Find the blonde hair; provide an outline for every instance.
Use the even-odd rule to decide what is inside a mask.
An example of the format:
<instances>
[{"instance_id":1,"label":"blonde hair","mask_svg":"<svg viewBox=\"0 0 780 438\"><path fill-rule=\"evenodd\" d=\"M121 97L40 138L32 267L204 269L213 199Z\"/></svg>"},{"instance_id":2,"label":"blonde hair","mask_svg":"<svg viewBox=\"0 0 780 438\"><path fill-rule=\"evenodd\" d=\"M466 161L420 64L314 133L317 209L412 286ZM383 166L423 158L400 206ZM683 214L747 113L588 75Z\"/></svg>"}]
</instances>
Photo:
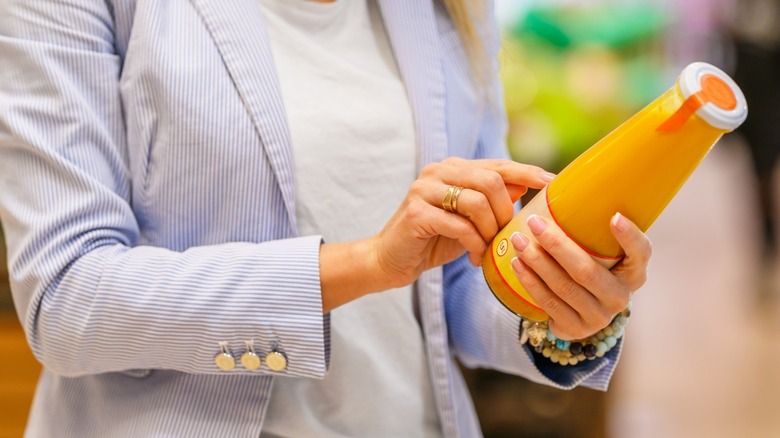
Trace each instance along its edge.
<instances>
[{"instance_id":1,"label":"blonde hair","mask_svg":"<svg viewBox=\"0 0 780 438\"><path fill-rule=\"evenodd\" d=\"M485 29L485 24L487 20L485 6L485 0L442 0L461 39L467 54L471 71L475 86L480 94L484 92L490 77L494 72L493 60L489 59L482 35L479 32L479 28Z\"/></svg>"}]
</instances>

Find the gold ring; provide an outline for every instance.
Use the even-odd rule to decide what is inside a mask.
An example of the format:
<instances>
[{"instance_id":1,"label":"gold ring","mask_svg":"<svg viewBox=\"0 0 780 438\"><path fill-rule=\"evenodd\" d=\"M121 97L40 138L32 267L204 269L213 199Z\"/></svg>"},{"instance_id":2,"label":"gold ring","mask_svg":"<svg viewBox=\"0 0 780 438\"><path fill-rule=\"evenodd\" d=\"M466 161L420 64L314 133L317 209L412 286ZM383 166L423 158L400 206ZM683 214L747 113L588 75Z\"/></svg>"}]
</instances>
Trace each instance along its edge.
<instances>
[{"instance_id":1,"label":"gold ring","mask_svg":"<svg viewBox=\"0 0 780 438\"><path fill-rule=\"evenodd\" d=\"M463 189L462 187L452 186L448 188L448 189L444 197L442 204L444 210L448 212L457 212L457 204L458 198L461 193Z\"/></svg>"}]
</instances>

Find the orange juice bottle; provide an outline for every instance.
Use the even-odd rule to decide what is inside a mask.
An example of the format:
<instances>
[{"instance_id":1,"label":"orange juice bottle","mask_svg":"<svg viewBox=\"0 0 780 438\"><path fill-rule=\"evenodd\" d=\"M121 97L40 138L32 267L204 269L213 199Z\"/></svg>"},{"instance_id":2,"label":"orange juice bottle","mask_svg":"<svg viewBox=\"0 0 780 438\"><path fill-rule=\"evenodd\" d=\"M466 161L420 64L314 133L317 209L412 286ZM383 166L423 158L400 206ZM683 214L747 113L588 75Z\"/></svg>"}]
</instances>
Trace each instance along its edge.
<instances>
[{"instance_id":1,"label":"orange juice bottle","mask_svg":"<svg viewBox=\"0 0 780 438\"><path fill-rule=\"evenodd\" d=\"M571 163L503 228L490 244L483 261L483 270L487 282L496 297L511 311L530 320L543 321L549 317L534 301L520 283L510 264L515 254L509 239L514 232L519 231L533 238L526 224L527 217L534 213L552 219L576 242L597 261L607 268L613 267L623 256L622 249L611 234L609 221L617 211L636 223L643 230L647 230L670 201L711 148L724 134L737 128L747 118L747 105L741 90L727 74L712 65L698 62L688 66L683 70L674 86L586 151Z\"/></svg>"}]
</instances>

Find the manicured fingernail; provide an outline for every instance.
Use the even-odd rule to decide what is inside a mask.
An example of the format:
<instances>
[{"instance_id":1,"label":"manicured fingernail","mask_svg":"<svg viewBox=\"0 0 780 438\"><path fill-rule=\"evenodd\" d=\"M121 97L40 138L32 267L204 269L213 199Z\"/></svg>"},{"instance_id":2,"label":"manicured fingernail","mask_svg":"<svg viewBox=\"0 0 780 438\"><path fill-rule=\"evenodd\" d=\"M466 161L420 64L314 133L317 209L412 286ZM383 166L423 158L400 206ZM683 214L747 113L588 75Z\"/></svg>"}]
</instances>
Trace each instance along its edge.
<instances>
[{"instance_id":1,"label":"manicured fingernail","mask_svg":"<svg viewBox=\"0 0 780 438\"><path fill-rule=\"evenodd\" d=\"M527 246L529 241L527 237L519 232L516 232L511 235L510 239L513 245L517 251L523 251Z\"/></svg>"},{"instance_id":2,"label":"manicured fingernail","mask_svg":"<svg viewBox=\"0 0 780 438\"><path fill-rule=\"evenodd\" d=\"M511 260L511 264L514 270L519 274L524 272L525 271L525 267L523 263L516 257L515 257Z\"/></svg>"},{"instance_id":3,"label":"manicured fingernail","mask_svg":"<svg viewBox=\"0 0 780 438\"><path fill-rule=\"evenodd\" d=\"M535 235L539 235L543 233L547 227L544 221L536 214L532 214L527 220L527 224L531 230Z\"/></svg>"},{"instance_id":4,"label":"manicured fingernail","mask_svg":"<svg viewBox=\"0 0 780 438\"><path fill-rule=\"evenodd\" d=\"M554 178L555 180L556 174L548 172L543 172L541 176L541 178L544 182L549 183L553 181Z\"/></svg>"},{"instance_id":5,"label":"manicured fingernail","mask_svg":"<svg viewBox=\"0 0 780 438\"><path fill-rule=\"evenodd\" d=\"M623 231L625 230L627 226L627 222L623 215L622 214L618 212L612 217L611 221L612 225L615 229L619 231Z\"/></svg>"}]
</instances>

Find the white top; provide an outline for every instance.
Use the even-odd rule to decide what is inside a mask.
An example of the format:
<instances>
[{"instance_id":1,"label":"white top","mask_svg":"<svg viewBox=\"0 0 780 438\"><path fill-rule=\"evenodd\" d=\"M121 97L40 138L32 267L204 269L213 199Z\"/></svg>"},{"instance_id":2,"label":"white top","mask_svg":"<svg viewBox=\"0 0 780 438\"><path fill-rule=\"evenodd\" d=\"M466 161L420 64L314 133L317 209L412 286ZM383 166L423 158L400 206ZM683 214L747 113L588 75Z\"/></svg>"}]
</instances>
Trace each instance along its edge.
<instances>
[{"instance_id":1,"label":"white top","mask_svg":"<svg viewBox=\"0 0 780 438\"><path fill-rule=\"evenodd\" d=\"M374 0L337 0L332 3L317 3L306 0L260 0L277 67L291 134L295 171L298 227L301 235L322 234L327 243L368 237L381 229L401 202L416 174L416 142L411 110ZM289 436L325 437L346 436L396 437L441 435L420 328L413 311L411 287L366 296L331 312L331 369L323 381L280 377L275 380L262 437Z\"/></svg>"}]
</instances>

